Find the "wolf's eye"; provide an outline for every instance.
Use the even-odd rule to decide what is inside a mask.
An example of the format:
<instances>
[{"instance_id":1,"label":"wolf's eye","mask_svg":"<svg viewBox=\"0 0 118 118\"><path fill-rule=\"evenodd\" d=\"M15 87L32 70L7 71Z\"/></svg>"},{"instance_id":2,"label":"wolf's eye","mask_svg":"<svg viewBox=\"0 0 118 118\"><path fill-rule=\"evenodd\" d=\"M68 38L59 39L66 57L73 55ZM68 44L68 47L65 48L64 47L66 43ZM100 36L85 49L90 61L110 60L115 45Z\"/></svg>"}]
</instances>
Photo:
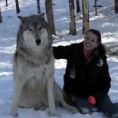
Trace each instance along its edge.
<instances>
[{"instance_id":1,"label":"wolf's eye","mask_svg":"<svg viewBox=\"0 0 118 118\"><path fill-rule=\"evenodd\" d=\"M32 31L34 31L30 28L27 30Z\"/></svg>"},{"instance_id":2,"label":"wolf's eye","mask_svg":"<svg viewBox=\"0 0 118 118\"><path fill-rule=\"evenodd\" d=\"M39 27L38 29L39 31L42 30L42 27Z\"/></svg>"}]
</instances>

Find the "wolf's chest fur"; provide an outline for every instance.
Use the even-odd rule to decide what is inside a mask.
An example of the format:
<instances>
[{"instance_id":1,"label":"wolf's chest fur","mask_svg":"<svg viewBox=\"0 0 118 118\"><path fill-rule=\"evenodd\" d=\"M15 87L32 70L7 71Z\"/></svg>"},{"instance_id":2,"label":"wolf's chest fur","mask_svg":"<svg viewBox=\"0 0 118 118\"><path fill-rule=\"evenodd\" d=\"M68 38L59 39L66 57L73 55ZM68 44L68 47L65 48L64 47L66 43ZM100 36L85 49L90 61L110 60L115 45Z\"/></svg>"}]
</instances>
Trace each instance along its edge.
<instances>
[{"instance_id":1,"label":"wolf's chest fur","mask_svg":"<svg viewBox=\"0 0 118 118\"><path fill-rule=\"evenodd\" d=\"M49 63L40 63L39 61L39 65L36 65L32 63L30 63L21 58L17 58L17 63L14 64L14 70L17 76L20 76L19 81L22 81L23 80L25 84L23 88L21 96L19 105L22 106L28 107L37 105L38 104L40 106L47 106L48 103L46 102L48 101L47 98L47 80L51 78L53 78L54 66L53 68L54 64L54 59L55 58L51 57Z\"/></svg>"},{"instance_id":2,"label":"wolf's chest fur","mask_svg":"<svg viewBox=\"0 0 118 118\"><path fill-rule=\"evenodd\" d=\"M38 91L42 92L46 89L47 77L46 79L47 75L45 74L49 73L46 71L48 71L46 67L46 65L41 65L43 66L33 67L28 67L27 69L28 73L27 77L28 81L26 82L26 86L34 91Z\"/></svg>"},{"instance_id":3,"label":"wolf's chest fur","mask_svg":"<svg viewBox=\"0 0 118 118\"><path fill-rule=\"evenodd\" d=\"M19 58L17 62L18 62L16 68L16 69L18 73L21 72L21 77L22 75L21 79L25 79L26 81L26 85L24 86L29 88L27 89L30 89L36 92L36 91L40 92L44 92L46 89L47 83L47 79L52 78L53 78L53 73L54 69L53 64L54 66L54 60L52 57L49 62L50 63L40 63L40 61L38 66L38 64L36 65L32 63L26 61Z\"/></svg>"}]
</instances>

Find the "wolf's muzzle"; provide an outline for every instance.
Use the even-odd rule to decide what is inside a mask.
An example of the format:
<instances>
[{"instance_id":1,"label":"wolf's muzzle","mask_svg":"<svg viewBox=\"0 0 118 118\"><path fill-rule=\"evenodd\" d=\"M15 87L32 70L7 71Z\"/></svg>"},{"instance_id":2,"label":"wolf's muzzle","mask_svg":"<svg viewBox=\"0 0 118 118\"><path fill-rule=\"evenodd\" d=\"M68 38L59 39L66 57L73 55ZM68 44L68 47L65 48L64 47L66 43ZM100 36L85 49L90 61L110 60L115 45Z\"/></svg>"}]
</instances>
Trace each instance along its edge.
<instances>
[{"instance_id":1,"label":"wolf's muzzle","mask_svg":"<svg viewBox=\"0 0 118 118\"><path fill-rule=\"evenodd\" d=\"M38 39L35 41L37 46L39 46L41 42L41 41L42 40Z\"/></svg>"}]
</instances>

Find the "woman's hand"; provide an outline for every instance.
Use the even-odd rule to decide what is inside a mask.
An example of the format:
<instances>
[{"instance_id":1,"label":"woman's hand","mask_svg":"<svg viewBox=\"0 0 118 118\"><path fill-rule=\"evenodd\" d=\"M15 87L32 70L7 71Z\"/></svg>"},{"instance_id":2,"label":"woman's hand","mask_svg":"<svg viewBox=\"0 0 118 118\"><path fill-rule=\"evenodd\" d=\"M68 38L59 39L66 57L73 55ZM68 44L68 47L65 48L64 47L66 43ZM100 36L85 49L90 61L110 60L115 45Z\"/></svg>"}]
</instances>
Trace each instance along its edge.
<instances>
[{"instance_id":1,"label":"woman's hand","mask_svg":"<svg viewBox=\"0 0 118 118\"><path fill-rule=\"evenodd\" d=\"M88 103L92 105L95 105L96 104L96 100L94 96L89 96L88 99Z\"/></svg>"}]
</instances>

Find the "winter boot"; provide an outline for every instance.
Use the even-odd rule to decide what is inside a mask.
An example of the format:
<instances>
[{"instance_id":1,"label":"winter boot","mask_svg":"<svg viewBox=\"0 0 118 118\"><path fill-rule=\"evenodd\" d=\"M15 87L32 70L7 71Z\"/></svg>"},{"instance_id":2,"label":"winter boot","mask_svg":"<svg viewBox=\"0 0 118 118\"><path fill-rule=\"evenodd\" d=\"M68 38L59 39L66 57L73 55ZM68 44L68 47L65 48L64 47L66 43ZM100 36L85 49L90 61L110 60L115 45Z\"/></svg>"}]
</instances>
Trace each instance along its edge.
<instances>
[{"instance_id":1,"label":"winter boot","mask_svg":"<svg viewBox=\"0 0 118 118\"><path fill-rule=\"evenodd\" d=\"M74 105L78 110L80 113L85 114L89 113L90 114L98 110L94 107L95 106L90 105L86 99L78 99L74 104Z\"/></svg>"}]
</instances>

